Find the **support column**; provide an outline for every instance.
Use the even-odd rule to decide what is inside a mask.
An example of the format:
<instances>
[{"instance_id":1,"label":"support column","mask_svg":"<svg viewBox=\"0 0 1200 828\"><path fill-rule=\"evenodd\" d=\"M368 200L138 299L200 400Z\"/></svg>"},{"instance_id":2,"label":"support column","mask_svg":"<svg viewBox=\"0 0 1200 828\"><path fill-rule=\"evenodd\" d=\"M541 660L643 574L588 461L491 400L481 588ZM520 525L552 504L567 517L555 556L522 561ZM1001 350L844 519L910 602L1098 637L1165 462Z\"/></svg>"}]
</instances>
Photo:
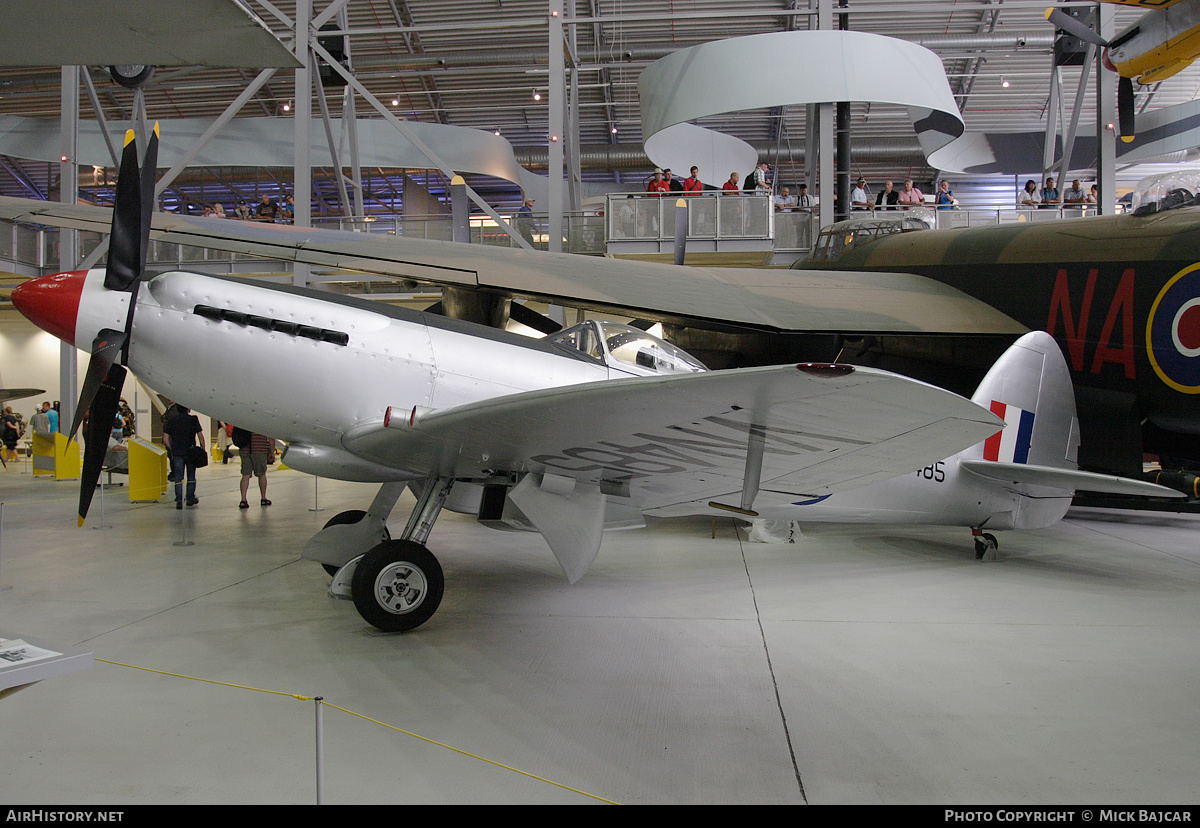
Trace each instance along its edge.
<instances>
[{"instance_id":1,"label":"support column","mask_svg":"<svg viewBox=\"0 0 1200 828\"><path fill-rule=\"evenodd\" d=\"M1099 192L1098 212L1103 215L1116 214L1115 178L1116 104L1116 75L1103 65L1102 57L1098 55L1096 76L1097 124L1097 181ZM1102 2L1097 9L1099 25L1098 34L1108 41L1113 37L1115 28L1113 8Z\"/></svg>"},{"instance_id":2,"label":"support column","mask_svg":"<svg viewBox=\"0 0 1200 828\"><path fill-rule=\"evenodd\" d=\"M563 15L564 11L564 0L549 0L548 51L549 77L548 100L548 174L549 180L548 209L548 249L553 252L562 252L564 156L563 146L565 134L565 72Z\"/></svg>"},{"instance_id":3,"label":"support column","mask_svg":"<svg viewBox=\"0 0 1200 828\"><path fill-rule=\"evenodd\" d=\"M834 150L835 138L834 105L831 101L817 104L818 136L818 151L817 170L821 188L821 197L818 206L819 226L824 227L834 222L834 189L835 185ZM818 0L817 13L817 28L821 30L833 30L832 0Z\"/></svg>"},{"instance_id":4,"label":"support column","mask_svg":"<svg viewBox=\"0 0 1200 828\"><path fill-rule=\"evenodd\" d=\"M311 227L312 180L311 149L312 81L311 75L312 55L310 44L311 32L312 0L298 0L296 6L294 54L303 65L295 70L294 103L294 225L298 227ZM311 270L310 264L293 262L293 285L307 286Z\"/></svg>"},{"instance_id":5,"label":"support column","mask_svg":"<svg viewBox=\"0 0 1200 828\"><path fill-rule=\"evenodd\" d=\"M59 201L65 204L78 204L78 129L80 66L63 66L61 72L61 159L59 167ZM58 397L60 401L60 429L67 429L74 418L78 393L77 348L64 342L60 344L60 372ZM59 269L64 271L76 268L79 262L78 231L64 228L59 231ZM85 348L91 343L81 343Z\"/></svg>"}]
</instances>

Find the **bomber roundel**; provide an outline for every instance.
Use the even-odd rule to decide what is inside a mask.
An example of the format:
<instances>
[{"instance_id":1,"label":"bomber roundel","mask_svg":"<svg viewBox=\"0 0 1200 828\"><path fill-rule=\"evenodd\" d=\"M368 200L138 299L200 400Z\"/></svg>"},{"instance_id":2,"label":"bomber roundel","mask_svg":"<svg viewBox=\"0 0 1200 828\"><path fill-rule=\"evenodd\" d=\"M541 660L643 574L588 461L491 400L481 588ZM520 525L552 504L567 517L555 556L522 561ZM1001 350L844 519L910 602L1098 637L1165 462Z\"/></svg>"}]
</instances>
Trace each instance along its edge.
<instances>
[{"instance_id":1,"label":"bomber roundel","mask_svg":"<svg viewBox=\"0 0 1200 828\"><path fill-rule=\"evenodd\" d=\"M1153 303L1148 318L1146 336L1148 354L1151 365L1165 384L1180 392L1194 394L1200 393L1200 262L1182 270L1167 282Z\"/></svg>"}]
</instances>

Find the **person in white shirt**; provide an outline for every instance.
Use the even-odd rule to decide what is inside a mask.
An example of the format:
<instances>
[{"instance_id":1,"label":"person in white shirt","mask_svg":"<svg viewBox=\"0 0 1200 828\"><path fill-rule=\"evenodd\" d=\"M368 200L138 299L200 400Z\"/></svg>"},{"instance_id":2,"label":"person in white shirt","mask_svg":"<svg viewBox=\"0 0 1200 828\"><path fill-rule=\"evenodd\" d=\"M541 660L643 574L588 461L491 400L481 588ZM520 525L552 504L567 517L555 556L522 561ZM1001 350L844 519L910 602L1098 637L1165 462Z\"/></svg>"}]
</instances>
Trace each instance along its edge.
<instances>
[{"instance_id":1,"label":"person in white shirt","mask_svg":"<svg viewBox=\"0 0 1200 828\"><path fill-rule=\"evenodd\" d=\"M807 184L801 183L799 186L799 194L796 200L796 207L803 209L810 208L815 206L819 203L819 199L815 196L808 195Z\"/></svg>"},{"instance_id":2,"label":"person in white shirt","mask_svg":"<svg viewBox=\"0 0 1200 828\"><path fill-rule=\"evenodd\" d=\"M1081 181L1078 179L1073 180L1071 188L1065 191L1063 195L1063 202L1066 204L1075 204L1077 205L1086 203L1088 195L1082 188Z\"/></svg>"},{"instance_id":3,"label":"person in white shirt","mask_svg":"<svg viewBox=\"0 0 1200 828\"><path fill-rule=\"evenodd\" d=\"M790 189L785 186L781 188L781 192L775 196L773 200L776 211L791 210L797 206L797 199L790 195Z\"/></svg>"},{"instance_id":4,"label":"person in white shirt","mask_svg":"<svg viewBox=\"0 0 1200 828\"><path fill-rule=\"evenodd\" d=\"M850 199L853 210L868 210L871 206L870 196L866 188L866 183L865 178L859 177L856 187L852 190Z\"/></svg>"}]
</instances>

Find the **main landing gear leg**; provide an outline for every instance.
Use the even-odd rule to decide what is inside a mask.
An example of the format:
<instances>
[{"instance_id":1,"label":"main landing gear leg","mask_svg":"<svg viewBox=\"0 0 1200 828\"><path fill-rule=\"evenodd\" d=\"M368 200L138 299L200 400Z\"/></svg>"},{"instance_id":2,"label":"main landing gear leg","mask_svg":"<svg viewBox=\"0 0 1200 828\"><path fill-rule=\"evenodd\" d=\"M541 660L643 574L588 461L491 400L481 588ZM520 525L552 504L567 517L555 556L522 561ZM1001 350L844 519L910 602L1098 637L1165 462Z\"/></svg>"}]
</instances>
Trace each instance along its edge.
<instances>
[{"instance_id":1,"label":"main landing gear leg","mask_svg":"<svg viewBox=\"0 0 1200 828\"><path fill-rule=\"evenodd\" d=\"M386 632L402 632L418 627L431 617L439 606L444 590L444 577L440 564L424 544L454 483L453 478L428 478L400 538L385 540L366 553L355 567L351 582L351 593L356 608L363 618L377 628Z\"/></svg>"},{"instance_id":2,"label":"main landing gear leg","mask_svg":"<svg viewBox=\"0 0 1200 828\"><path fill-rule=\"evenodd\" d=\"M997 558L998 542L995 536L989 533L985 533L980 529L973 529L972 533L974 537L975 553L976 560L987 561L995 561Z\"/></svg>"}]
</instances>

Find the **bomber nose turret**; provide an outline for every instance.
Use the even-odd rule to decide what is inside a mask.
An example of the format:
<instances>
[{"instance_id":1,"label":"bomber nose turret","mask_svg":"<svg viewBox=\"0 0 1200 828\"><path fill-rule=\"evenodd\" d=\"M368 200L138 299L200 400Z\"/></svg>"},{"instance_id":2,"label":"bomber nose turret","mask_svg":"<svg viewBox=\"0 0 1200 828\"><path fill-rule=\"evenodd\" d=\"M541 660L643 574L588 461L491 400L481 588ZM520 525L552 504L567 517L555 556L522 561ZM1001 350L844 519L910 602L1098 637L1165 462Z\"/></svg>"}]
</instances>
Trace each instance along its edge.
<instances>
[{"instance_id":1,"label":"bomber nose turret","mask_svg":"<svg viewBox=\"0 0 1200 828\"><path fill-rule=\"evenodd\" d=\"M71 345L75 345L76 324L86 272L78 271L56 274L32 279L14 288L11 295L14 306L28 319L43 330Z\"/></svg>"}]
</instances>

